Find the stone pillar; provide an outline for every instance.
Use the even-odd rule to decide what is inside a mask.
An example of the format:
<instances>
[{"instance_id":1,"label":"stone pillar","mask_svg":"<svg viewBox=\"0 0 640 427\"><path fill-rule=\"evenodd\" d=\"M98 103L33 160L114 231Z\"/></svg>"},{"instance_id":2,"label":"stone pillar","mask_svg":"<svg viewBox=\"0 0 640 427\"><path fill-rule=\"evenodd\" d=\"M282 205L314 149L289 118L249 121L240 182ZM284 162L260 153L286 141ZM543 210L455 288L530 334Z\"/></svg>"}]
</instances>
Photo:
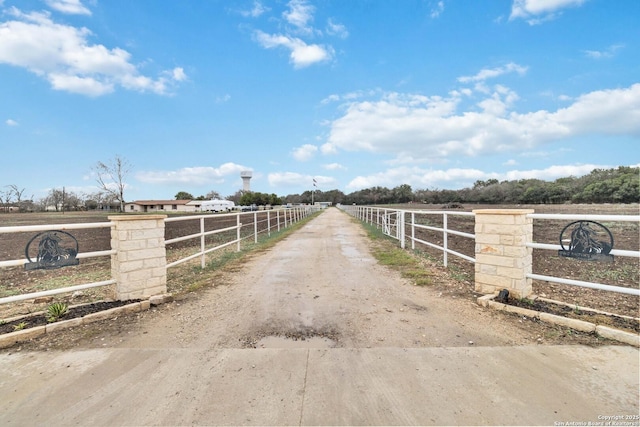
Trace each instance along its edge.
<instances>
[{"instance_id":1,"label":"stone pillar","mask_svg":"<svg viewBox=\"0 0 640 427\"><path fill-rule=\"evenodd\" d=\"M525 276L532 273L532 248L525 247L527 242L532 242L533 230L533 219L525 217L535 211L524 209L517 210L503 209L485 209L473 211L475 215L475 259L475 291L486 294L496 293L503 289L509 290L510 296L520 298L529 296L532 292L532 280Z\"/></svg>"},{"instance_id":2,"label":"stone pillar","mask_svg":"<svg viewBox=\"0 0 640 427\"><path fill-rule=\"evenodd\" d=\"M123 300L147 298L151 296L166 293L166 261L165 238L164 234L165 228L164 220L167 215L120 215L107 217L112 222L111 233L111 247L117 252L111 256L111 270L112 278L116 280L116 299Z\"/></svg>"}]
</instances>

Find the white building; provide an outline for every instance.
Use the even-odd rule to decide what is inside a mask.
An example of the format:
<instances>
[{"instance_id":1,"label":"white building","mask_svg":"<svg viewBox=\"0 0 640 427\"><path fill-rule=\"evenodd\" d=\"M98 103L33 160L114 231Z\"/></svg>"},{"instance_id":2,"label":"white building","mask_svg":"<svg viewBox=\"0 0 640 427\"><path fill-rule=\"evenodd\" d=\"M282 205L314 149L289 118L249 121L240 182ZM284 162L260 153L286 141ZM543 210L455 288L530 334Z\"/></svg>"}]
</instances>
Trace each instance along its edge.
<instances>
[{"instance_id":1,"label":"white building","mask_svg":"<svg viewBox=\"0 0 640 427\"><path fill-rule=\"evenodd\" d=\"M140 200L131 202L125 204L125 213L137 213L142 212L146 213L157 212L195 212L200 210L200 206L203 201L195 200Z\"/></svg>"}]
</instances>

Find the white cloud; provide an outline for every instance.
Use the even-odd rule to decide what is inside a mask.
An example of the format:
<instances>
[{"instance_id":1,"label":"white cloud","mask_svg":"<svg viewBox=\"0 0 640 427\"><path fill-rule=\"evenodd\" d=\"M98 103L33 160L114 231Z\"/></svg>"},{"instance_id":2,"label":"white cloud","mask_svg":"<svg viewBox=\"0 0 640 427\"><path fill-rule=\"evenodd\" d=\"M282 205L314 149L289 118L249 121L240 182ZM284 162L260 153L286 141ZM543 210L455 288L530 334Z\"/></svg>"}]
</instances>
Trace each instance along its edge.
<instances>
[{"instance_id":1,"label":"white cloud","mask_svg":"<svg viewBox=\"0 0 640 427\"><path fill-rule=\"evenodd\" d=\"M272 48L283 47L290 50L290 62L297 68L301 68L309 66L315 63L327 61L333 57L334 53L333 49L329 46L325 46L314 44L306 44L303 40L285 35L272 35L259 31L254 32L256 40L264 47L268 49Z\"/></svg>"},{"instance_id":2,"label":"white cloud","mask_svg":"<svg viewBox=\"0 0 640 427\"><path fill-rule=\"evenodd\" d=\"M355 91L347 93L342 95L338 94L333 94L323 99L320 103L324 105L334 102L345 101L351 101L363 98L367 96L371 96L384 93L379 89L373 89L375 90L361 91Z\"/></svg>"},{"instance_id":3,"label":"white cloud","mask_svg":"<svg viewBox=\"0 0 640 427\"><path fill-rule=\"evenodd\" d=\"M433 19L437 18L443 13L444 9L444 2L442 1L438 1L436 5L432 8L430 15L431 18Z\"/></svg>"},{"instance_id":4,"label":"white cloud","mask_svg":"<svg viewBox=\"0 0 640 427\"><path fill-rule=\"evenodd\" d=\"M314 145L308 144L298 147L292 151L292 155L296 160L301 161L307 161L311 159L318 151L318 147Z\"/></svg>"},{"instance_id":5,"label":"white cloud","mask_svg":"<svg viewBox=\"0 0 640 427\"><path fill-rule=\"evenodd\" d=\"M324 36L323 32L315 28L312 24L314 17L315 7L306 0L290 0L287 4L287 8L282 14L282 19L278 21L281 33L271 33L260 30L253 31L254 40L267 49L284 48L290 51L289 59L295 68L304 68L316 63L327 62L333 59L335 55L335 49L330 45L310 42L309 39ZM348 32L345 26L328 19L325 31L329 35L344 38L348 37Z\"/></svg>"},{"instance_id":6,"label":"white cloud","mask_svg":"<svg viewBox=\"0 0 640 427\"><path fill-rule=\"evenodd\" d=\"M556 179L571 176L577 177L589 174L591 172L595 169L607 169L613 166L605 165L584 164L582 165L554 165L544 169L540 169L526 170L522 171L518 170L509 171L501 175L503 180L509 180L509 181L525 179L538 179L548 181L552 181Z\"/></svg>"},{"instance_id":7,"label":"white cloud","mask_svg":"<svg viewBox=\"0 0 640 427\"><path fill-rule=\"evenodd\" d=\"M118 48L109 49L103 45L89 43L88 38L93 34L86 28L79 28L54 22L48 12L23 13L13 6L8 12L15 19L0 23L0 62L24 68L48 80L54 89L91 96L100 96L114 91L116 86L136 91L163 94L169 93L174 83L186 79L183 69L179 68L166 72L156 79L142 75L135 65L131 64L131 55L125 50Z\"/></svg>"},{"instance_id":8,"label":"white cloud","mask_svg":"<svg viewBox=\"0 0 640 427\"><path fill-rule=\"evenodd\" d=\"M215 102L219 104L227 102L231 99L231 96L228 94L224 94L226 95L219 96L215 98Z\"/></svg>"},{"instance_id":9,"label":"white cloud","mask_svg":"<svg viewBox=\"0 0 640 427\"><path fill-rule=\"evenodd\" d=\"M479 72L473 76L463 76L458 78L457 80L462 83L479 82L483 82L488 79L498 77L502 75L510 73L515 72L520 75L526 74L528 67L523 66L513 63L509 63L504 66L491 69L484 69Z\"/></svg>"},{"instance_id":10,"label":"white cloud","mask_svg":"<svg viewBox=\"0 0 640 427\"><path fill-rule=\"evenodd\" d=\"M512 9L509 19L512 20L518 18L525 19L531 25L536 25L556 18L562 9L581 6L586 0L513 0Z\"/></svg>"},{"instance_id":11,"label":"white cloud","mask_svg":"<svg viewBox=\"0 0 640 427\"><path fill-rule=\"evenodd\" d=\"M454 168L437 170L425 169L418 167L401 167L389 169L385 171L367 176L359 176L348 183L347 188L351 191L378 186L390 188L403 184L409 184L415 189L424 189L429 188L433 189L452 188L458 189L472 186L475 181L479 180L496 179L500 181L509 180L509 181L525 179L538 179L549 181L568 176L581 176L589 174L594 168L606 169L612 167L607 165L582 164L584 165L556 165L543 169L519 170L513 170L501 173L487 172L477 169ZM506 163L515 164L514 160Z\"/></svg>"},{"instance_id":12,"label":"white cloud","mask_svg":"<svg viewBox=\"0 0 640 427\"><path fill-rule=\"evenodd\" d=\"M462 169L456 168L445 170L428 170L417 167L401 166L368 176L358 176L346 185L350 191L377 186L393 187L403 184L410 184L414 189L423 188L431 188L454 187L459 188L469 182L474 182L479 179L497 178L497 174L491 173L489 174L477 169Z\"/></svg>"},{"instance_id":13,"label":"white cloud","mask_svg":"<svg viewBox=\"0 0 640 427\"><path fill-rule=\"evenodd\" d=\"M269 10L271 10L269 8L264 6L260 1L254 1L253 6L250 10L248 10L240 11L240 14L245 17L249 17L256 18L260 16Z\"/></svg>"},{"instance_id":14,"label":"white cloud","mask_svg":"<svg viewBox=\"0 0 640 427\"><path fill-rule=\"evenodd\" d=\"M387 94L377 101L359 101L348 104L343 115L330 123L330 130L325 144L320 147L323 154L332 154L342 151L359 151L394 154L398 158L415 158L435 161L450 156L476 156L489 153L530 150L550 141L560 140L587 134L640 136L640 82L627 88L595 91L580 96L568 106L554 112L542 110L525 113L512 112L509 107L517 95L508 89L497 86L493 93L480 103L481 111L458 111L461 99L459 95L443 97L393 93Z\"/></svg>"},{"instance_id":15,"label":"white cloud","mask_svg":"<svg viewBox=\"0 0 640 427\"><path fill-rule=\"evenodd\" d=\"M293 172L277 172L268 174L268 181L270 186L275 187L296 188L309 189L309 190L313 189L313 180L315 179L318 186L329 187L327 186L336 185L336 181L335 178L323 176L302 174Z\"/></svg>"},{"instance_id":16,"label":"white cloud","mask_svg":"<svg viewBox=\"0 0 640 427\"><path fill-rule=\"evenodd\" d=\"M175 81L179 82L187 80L187 76L182 67L176 67L170 73L172 77Z\"/></svg>"},{"instance_id":17,"label":"white cloud","mask_svg":"<svg viewBox=\"0 0 640 427\"><path fill-rule=\"evenodd\" d=\"M278 172L268 174L268 181L271 186L276 187L295 187L299 186L301 182L312 182L313 177L310 176L292 172Z\"/></svg>"},{"instance_id":18,"label":"white cloud","mask_svg":"<svg viewBox=\"0 0 640 427\"><path fill-rule=\"evenodd\" d=\"M345 40L349 35L349 33L345 26L341 24L333 22L330 18L327 23L326 32L330 35L339 37Z\"/></svg>"},{"instance_id":19,"label":"white cloud","mask_svg":"<svg viewBox=\"0 0 640 427\"><path fill-rule=\"evenodd\" d=\"M18 122L12 119L8 119L5 121L6 125L11 126L17 126L19 125Z\"/></svg>"},{"instance_id":20,"label":"white cloud","mask_svg":"<svg viewBox=\"0 0 640 427\"><path fill-rule=\"evenodd\" d=\"M324 169L331 170L346 170L347 168L341 164L337 163L329 163L331 164L326 164L322 166Z\"/></svg>"},{"instance_id":21,"label":"white cloud","mask_svg":"<svg viewBox=\"0 0 640 427\"><path fill-rule=\"evenodd\" d=\"M624 47L624 45L616 44L618 45L612 45L602 51L588 50L584 51L585 56L594 59L604 59L611 58L615 56L616 52Z\"/></svg>"},{"instance_id":22,"label":"white cloud","mask_svg":"<svg viewBox=\"0 0 640 427\"><path fill-rule=\"evenodd\" d=\"M247 170L247 167L233 163L224 163L217 168L211 167L188 167L171 171L141 171L136 174L136 179L144 183L164 185L180 184L203 185L213 183L219 183L223 182L227 176L237 176L242 171Z\"/></svg>"},{"instance_id":23,"label":"white cloud","mask_svg":"<svg viewBox=\"0 0 640 427\"><path fill-rule=\"evenodd\" d=\"M80 0L45 0L48 6L57 11L62 13L69 14L91 15L91 11L86 7L85 7Z\"/></svg>"},{"instance_id":24,"label":"white cloud","mask_svg":"<svg viewBox=\"0 0 640 427\"><path fill-rule=\"evenodd\" d=\"M288 10L283 13L283 18L298 31L309 34L313 32L313 28L308 25L313 19L313 14L316 9L305 0L291 0L288 4Z\"/></svg>"}]
</instances>

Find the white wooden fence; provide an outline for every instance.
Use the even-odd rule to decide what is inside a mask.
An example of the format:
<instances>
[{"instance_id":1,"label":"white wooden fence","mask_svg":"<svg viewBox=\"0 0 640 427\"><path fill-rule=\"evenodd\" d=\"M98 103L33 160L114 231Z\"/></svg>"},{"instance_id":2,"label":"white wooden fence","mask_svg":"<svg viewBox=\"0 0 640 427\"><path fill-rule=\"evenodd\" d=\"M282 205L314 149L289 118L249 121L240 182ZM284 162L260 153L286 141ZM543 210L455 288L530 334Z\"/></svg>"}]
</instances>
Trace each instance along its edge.
<instances>
[{"instance_id":1,"label":"white wooden fence","mask_svg":"<svg viewBox=\"0 0 640 427\"><path fill-rule=\"evenodd\" d=\"M411 249L416 249L416 244L434 248L442 252L444 265L448 262L447 255L450 254L472 263L477 263L478 254L482 254L483 244L500 241L499 236L489 236L483 231L482 244L476 242L473 256L453 250L449 247L449 237L453 235L476 240L478 236L478 227L476 222L475 233L450 229L447 220L453 216L475 217L482 211L467 212L393 209L373 206L365 206L341 205L341 209L362 221L378 228L385 234L399 241L400 247L405 248L407 238L411 243ZM617 286L538 274L525 270L523 275L528 281L530 287L531 280L539 280L640 296L639 283ZM551 219L569 222L582 220L606 222L630 222L640 226L640 215L602 215L540 214L518 211L521 216L532 223L532 219ZM531 266L531 249L538 249L557 252L563 247L559 244L539 243L532 241L532 233L522 233L530 238L522 245L530 250L522 252L522 259L513 261L514 265ZM416 230L429 230L441 233L442 244L416 237ZM629 250L613 249L609 254L622 257L640 258L640 250ZM503 287L504 278L497 274L494 280L496 289ZM430 217L439 217L442 226L427 225ZM487 286L479 286L476 278L476 290L482 292ZM483 269L483 274L490 270L498 273L502 270L494 268ZM524 294L516 292L518 296L528 296L526 292ZM476 264L476 277L480 269ZM509 214L508 210L504 210L501 214Z\"/></svg>"},{"instance_id":2,"label":"white wooden fence","mask_svg":"<svg viewBox=\"0 0 640 427\"><path fill-rule=\"evenodd\" d=\"M318 207L303 205L285 209L241 213L190 215L171 217L164 215L114 215L106 222L37 225L0 227L0 234L29 233L58 230L67 232L75 230L88 229L110 228L112 249L92 252L81 252L76 255L79 260L98 257L112 257L111 279L97 282L8 296L0 298L0 304L4 304L61 294L92 288L114 285L121 286L125 276L114 270L114 264L137 255L133 252L126 256L118 249L131 244L138 226L142 229L151 227L149 219L160 220L160 229L151 234L151 246L156 250L158 245L163 249L159 252L163 258L157 265L162 265L165 277L167 269L200 257L202 269L206 264L206 255L212 252L236 244L236 250L240 252L242 240L252 240L257 243L260 235L269 235L273 232L289 227L317 211ZM165 246L191 240L200 241L194 245L188 244L198 248L197 253L166 263ZM164 239L165 223L184 222L199 222L199 229L196 233L179 236L169 239ZM25 258L0 261L0 276L3 268L21 267L29 261ZM145 251L149 252L148 238L146 243L142 243L137 253L142 254L139 258L149 265L149 258L144 256ZM124 219L128 222L127 232L115 231L115 223ZM213 247L207 241L207 236L221 236L225 241L218 240ZM219 226L230 221L234 222L232 226ZM162 237L155 239L160 232ZM209 224L205 228L205 220Z\"/></svg>"}]
</instances>

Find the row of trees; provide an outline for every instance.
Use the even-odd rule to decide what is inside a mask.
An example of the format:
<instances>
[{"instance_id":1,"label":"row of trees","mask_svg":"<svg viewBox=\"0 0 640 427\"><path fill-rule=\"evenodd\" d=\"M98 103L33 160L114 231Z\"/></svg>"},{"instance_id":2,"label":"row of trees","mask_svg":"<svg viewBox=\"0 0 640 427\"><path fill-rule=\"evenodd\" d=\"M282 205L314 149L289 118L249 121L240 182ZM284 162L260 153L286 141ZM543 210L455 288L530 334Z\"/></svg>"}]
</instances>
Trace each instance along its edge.
<instances>
[{"instance_id":1,"label":"row of trees","mask_svg":"<svg viewBox=\"0 0 640 427\"><path fill-rule=\"evenodd\" d=\"M476 181L472 187L456 190L428 189L412 190L411 186L404 184L391 189L384 187L373 187L346 194L338 190L324 191L315 191L314 200L346 204L389 204L414 202L436 204L466 203L483 204L550 204L573 203L640 203L640 167L619 167L614 169L595 169L590 174L580 177L570 177L560 178L554 181L545 181L537 179L527 179L501 182L495 179ZM311 190L298 195L289 195L284 198L285 203L310 203L312 199Z\"/></svg>"},{"instance_id":2,"label":"row of trees","mask_svg":"<svg viewBox=\"0 0 640 427\"><path fill-rule=\"evenodd\" d=\"M124 191L126 186L125 179L131 168L131 164L123 157L117 155L108 162L97 162L93 169L99 187L99 191L89 194L77 193L63 189L51 189L46 196L36 201L33 197L25 199L24 195L25 189L21 189L15 184L4 186L0 191L0 211L8 212L16 210L21 212L43 210L67 211L74 210L90 210L103 209L124 211Z\"/></svg>"},{"instance_id":3,"label":"row of trees","mask_svg":"<svg viewBox=\"0 0 640 427\"><path fill-rule=\"evenodd\" d=\"M120 202L110 194L99 191L91 194L79 193L63 189L51 189L46 196L35 201L33 197L25 199L21 192L15 190L15 185L11 185L0 191L0 212L23 212L44 211L48 210L62 212L68 211L91 210L118 210L120 207Z\"/></svg>"},{"instance_id":4,"label":"row of trees","mask_svg":"<svg viewBox=\"0 0 640 427\"><path fill-rule=\"evenodd\" d=\"M271 194L256 192L247 192L239 191L234 194L226 197L225 199L232 201L237 205L249 206L253 204L258 205L278 205L282 204L282 198L273 193ZM180 191L175 196L175 200L205 200L222 199L223 197L217 191L210 191L204 196L195 197L190 193L184 191Z\"/></svg>"}]
</instances>

